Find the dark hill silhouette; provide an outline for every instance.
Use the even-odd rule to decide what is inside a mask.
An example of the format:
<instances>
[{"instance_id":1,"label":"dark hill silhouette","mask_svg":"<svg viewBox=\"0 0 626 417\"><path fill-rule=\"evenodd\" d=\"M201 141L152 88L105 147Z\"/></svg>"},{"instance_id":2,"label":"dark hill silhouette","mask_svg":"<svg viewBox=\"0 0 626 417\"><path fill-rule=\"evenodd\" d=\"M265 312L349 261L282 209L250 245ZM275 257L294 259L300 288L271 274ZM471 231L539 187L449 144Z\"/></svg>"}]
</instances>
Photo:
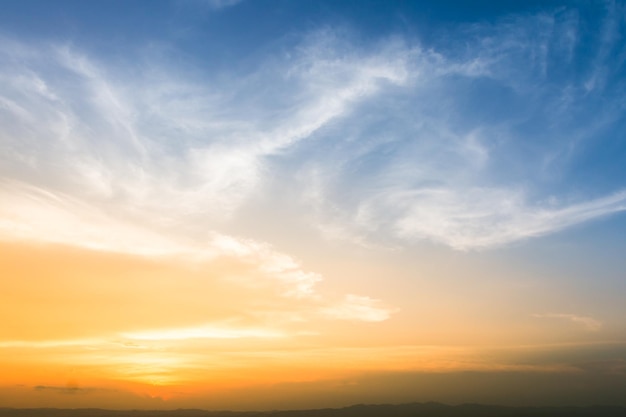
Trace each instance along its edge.
<instances>
[{"instance_id":1,"label":"dark hill silhouette","mask_svg":"<svg viewBox=\"0 0 626 417\"><path fill-rule=\"evenodd\" d=\"M167 410L121 410L89 409L61 409L49 408L27 409L0 408L0 417L626 417L626 407L608 406L568 407L515 407L469 404L454 406L445 405L437 403L413 403L398 405L355 405L343 408L330 409L295 410L273 411L250 411L246 412L228 411L211 411L191 409Z\"/></svg>"}]
</instances>

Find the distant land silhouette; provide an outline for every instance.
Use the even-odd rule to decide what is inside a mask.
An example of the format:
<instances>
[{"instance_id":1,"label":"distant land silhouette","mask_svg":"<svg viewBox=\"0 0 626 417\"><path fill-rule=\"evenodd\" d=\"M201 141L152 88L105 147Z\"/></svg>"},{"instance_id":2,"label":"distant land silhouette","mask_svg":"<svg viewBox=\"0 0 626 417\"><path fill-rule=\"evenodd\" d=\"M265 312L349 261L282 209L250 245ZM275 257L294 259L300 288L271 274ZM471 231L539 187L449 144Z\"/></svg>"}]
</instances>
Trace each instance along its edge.
<instances>
[{"instance_id":1,"label":"distant land silhouette","mask_svg":"<svg viewBox=\"0 0 626 417\"><path fill-rule=\"evenodd\" d=\"M453 406L430 402L432 403L416 403L397 405L355 405L343 408L336 408L301 410L263 411L212 411L193 409L163 410L112 410L89 408L85 409L27 408L0 408L0 417L626 417L626 407L615 406L561 407L520 407L468 404Z\"/></svg>"}]
</instances>

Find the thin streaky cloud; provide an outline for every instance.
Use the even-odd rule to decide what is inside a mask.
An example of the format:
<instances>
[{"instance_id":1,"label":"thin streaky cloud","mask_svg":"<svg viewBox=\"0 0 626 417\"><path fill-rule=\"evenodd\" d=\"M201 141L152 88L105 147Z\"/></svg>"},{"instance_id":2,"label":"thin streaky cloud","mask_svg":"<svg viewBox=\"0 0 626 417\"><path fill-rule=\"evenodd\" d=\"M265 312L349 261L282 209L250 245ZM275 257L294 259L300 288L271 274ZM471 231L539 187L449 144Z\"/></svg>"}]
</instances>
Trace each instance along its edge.
<instances>
[{"instance_id":1,"label":"thin streaky cloud","mask_svg":"<svg viewBox=\"0 0 626 417\"><path fill-rule=\"evenodd\" d=\"M603 325L602 322L591 317L572 314L558 313L547 313L543 314L533 314L533 317L541 319L554 319L568 321L575 324L580 326L587 331L594 332L600 331Z\"/></svg>"},{"instance_id":2,"label":"thin streaky cloud","mask_svg":"<svg viewBox=\"0 0 626 417\"><path fill-rule=\"evenodd\" d=\"M12 123L16 131L4 136L11 151L5 155L5 176L21 179L35 172L48 172L46 186L128 212L152 212L157 221L177 223L180 216L200 215L209 223L230 217L264 179L265 158L282 152L349 111L351 106L375 94L381 81L402 83L406 75L401 62L389 61L382 55L358 57L346 60L318 47L319 40L302 49L294 60L262 67L250 77L255 83L233 80L234 85L207 88L198 83L181 82L178 75L134 80L121 80L111 76L106 67L65 46L50 49L25 46L31 52L30 59L14 63L15 48L4 50L5 56L11 63L4 71L8 80L3 98L8 112L23 112L22 123ZM266 96L264 83L277 84L271 98ZM276 103L275 108L257 105L269 99ZM75 79L71 89L58 79ZM38 65L48 65L49 73L43 74ZM280 91L294 87L295 93L287 94ZM29 120L43 121L35 128ZM55 100L49 100L49 92L53 92ZM29 79L18 74L31 74ZM19 103L28 104L28 111Z\"/></svg>"},{"instance_id":3,"label":"thin streaky cloud","mask_svg":"<svg viewBox=\"0 0 626 417\"><path fill-rule=\"evenodd\" d=\"M241 277L235 284L256 287L262 284L275 288L277 297L300 300L302 311L291 309L289 315L296 316L303 313L353 310L364 314L336 314L334 318L347 320L381 321L387 319L394 310L373 305L375 301L368 298L349 296L344 300L335 300L320 293L317 286L323 279L319 273L305 270L296 259L277 250L267 243L212 232L201 242L162 233L135 223L124 222L110 217L101 211L65 195L52 193L28 185L5 181L0 188L0 198L3 203L0 207L0 238L15 241L52 243L78 246L91 250L128 254L156 259L182 260L209 269L212 263L220 259L231 258L251 267L258 273L250 277Z\"/></svg>"},{"instance_id":4,"label":"thin streaky cloud","mask_svg":"<svg viewBox=\"0 0 626 417\"><path fill-rule=\"evenodd\" d=\"M163 233L183 233L190 240L206 239L207 232L236 217L240 207L254 200L257 191L277 178L288 181L281 167L301 166L306 171L293 175L305 203L325 235L359 243L385 241L390 237L406 244L426 240L462 250L487 249L546 234L625 210L623 184L604 196L579 195L576 199L544 190L546 154L556 167L577 153L561 137L578 129L580 123L562 117L568 111L582 114L580 102L595 105L594 97L583 95L584 87L568 79L554 95L546 86L550 72L542 69L558 51L551 50L550 33L579 43L575 18L558 25L543 14L500 25L474 28L462 55L453 48L427 49L396 36L371 48L355 48L331 30L314 32L293 49L293 53L273 56L243 77L228 79L220 85L209 80L188 80L158 62L149 65L160 69L141 77L142 67L133 68L136 80L63 44L52 48L4 40L1 100L4 116L12 119L3 132L2 176L53 192L64 193L82 204L104 207L113 217L140 222ZM482 96L449 92L447 82L457 83L470 93L476 83L491 83L513 98L520 111L503 110L499 123L485 121L483 113L471 121L462 114L473 109L461 103L485 102ZM531 153L520 152L519 123L535 122L536 96L545 98L560 134L532 139ZM617 104L609 102L602 124L610 124L616 115ZM544 48L547 55L525 64L528 55ZM601 124L579 137L581 144L603 128ZM581 100L563 100L566 91ZM550 105L557 100L562 107L555 113ZM524 65L529 70L524 78L517 75ZM306 170L320 174L312 181ZM603 43L616 42L610 36Z\"/></svg>"},{"instance_id":5,"label":"thin streaky cloud","mask_svg":"<svg viewBox=\"0 0 626 417\"><path fill-rule=\"evenodd\" d=\"M624 211L626 199L623 183L612 178L613 187L603 195L593 188L581 193L580 183L572 187L568 180L584 150L623 116L619 95L610 94L600 107L597 101L603 91L589 93L580 78L555 79L555 73L562 60L573 60L573 45L561 51L562 45L553 38L566 37L575 46L582 41L577 16L560 17L540 15L513 19L501 25L474 25L464 43L463 53L423 51L416 46L406 53L411 82L400 91L391 89L380 93L376 103L360 106L359 112L338 121L339 126L320 140L322 150L301 146L316 156L305 158L300 178L305 204L313 206L321 233L331 239L351 240L356 243L397 240L392 244L430 241L460 250L487 249L553 233L595 219ZM481 97L477 85L494 88L494 97ZM600 48L615 47L615 38L602 38ZM594 67L606 68L613 64L605 58ZM451 91L448 84L455 85L467 95ZM347 139L338 146L335 139L342 134ZM562 192L555 192L555 184L563 184ZM488 108L496 117L477 109ZM623 82L614 87L624 92ZM397 107L399 101L412 106Z\"/></svg>"},{"instance_id":6,"label":"thin streaky cloud","mask_svg":"<svg viewBox=\"0 0 626 417\"><path fill-rule=\"evenodd\" d=\"M391 226L398 236L411 240L420 240L425 239L443 243L458 250L481 249L499 246L520 240L552 233L586 221L626 210L626 191L620 191L614 195L563 207L532 207L525 202L522 193L516 194L509 190L483 189L456 190L426 189L413 192L408 191L378 196L373 201L362 206L361 211L364 221L379 218L386 212L395 209L397 213Z\"/></svg>"},{"instance_id":7,"label":"thin streaky cloud","mask_svg":"<svg viewBox=\"0 0 626 417\"><path fill-rule=\"evenodd\" d=\"M397 402L421 393L436 401L530 401L623 403L626 318L623 313L624 225L626 206L626 105L626 9L620 1L535 4L485 4L465 10L453 1L424 9L418 2L164 0L145 5L128 2L68 2L64 8L36 0L13 3L0 14L0 245L0 379L0 398L10 406L149 408L300 409L323 402L344 405L357 401ZM539 386L530 397L514 395L529 380ZM79 387L111 387L80 396Z\"/></svg>"},{"instance_id":8,"label":"thin streaky cloud","mask_svg":"<svg viewBox=\"0 0 626 417\"><path fill-rule=\"evenodd\" d=\"M195 3L201 5L206 6L213 10L220 10L226 8L235 6L244 1L245 0L183 0L189 3Z\"/></svg>"},{"instance_id":9,"label":"thin streaky cloud","mask_svg":"<svg viewBox=\"0 0 626 417\"><path fill-rule=\"evenodd\" d=\"M283 333L275 330L258 328L230 328L222 326L201 326L199 327L169 329L145 331L122 334L122 337L133 340L146 341L199 339L228 339L251 338L278 338L287 336Z\"/></svg>"},{"instance_id":10,"label":"thin streaky cloud","mask_svg":"<svg viewBox=\"0 0 626 417\"><path fill-rule=\"evenodd\" d=\"M336 319L361 321L372 322L377 322L384 321L390 318L392 314L397 312L397 309L391 309L387 307L383 307L381 301L366 296L362 296L351 294L347 294L343 302L334 305L323 309L321 313L325 316Z\"/></svg>"}]
</instances>

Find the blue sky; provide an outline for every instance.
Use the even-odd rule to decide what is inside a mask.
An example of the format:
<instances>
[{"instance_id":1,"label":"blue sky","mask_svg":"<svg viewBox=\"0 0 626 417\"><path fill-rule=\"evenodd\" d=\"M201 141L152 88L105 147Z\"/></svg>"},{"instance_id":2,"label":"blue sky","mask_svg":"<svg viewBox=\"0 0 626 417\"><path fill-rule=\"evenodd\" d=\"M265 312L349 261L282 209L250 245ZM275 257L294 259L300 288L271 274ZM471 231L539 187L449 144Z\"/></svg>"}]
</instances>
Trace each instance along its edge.
<instances>
[{"instance_id":1,"label":"blue sky","mask_svg":"<svg viewBox=\"0 0 626 417\"><path fill-rule=\"evenodd\" d=\"M623 315L626 208L626 64L626 6L620 1L403 2L355 1L174 0L121 2L37 1L5 2L0 20L0 237L10 247L70 247L83 252L97 268L92 253L175 264L180 276L225 269L205 290L228 293L233 306L201 314L188 310L177 319L158 319L148 324L141 317L76 333L61 327L55 337L74 346L81 334L104 338L115 329L120 338L209 339L215 336L254 337L315 335L331 358L346 347L368 349L385 339L384 346L458 346L506 349L502 363L477 365L469 370L512 369L516 349L567 344L560 362L547 357L532 365L554 373L577 369L568 349L623 375L626 322ZM51 342L34 328L25 342L18 333L1 333L0 348ZM92 278L75 290L86 297L105 278ZM605 356L587 348L588 344L618 347ZM161 296L153 293L146 308L156 308ZM260 302L253 297L256 288L268 298ZM70 279L61 267L58 280Z\"/></svg>"},{"instance_id":2,"label":"blue sky","mask_svg":"<svg viewBox=\"0 0 626 417\"><path fill-rule=\"evenodd\" d=\"M621 42L621 4L532 6L500 10L485 2L473 8L463 3L445 8L416 3L386 6L381 2L361 7L341 2L336 7L322 2L181 2L132 3L123 7L114 2L91 5L76 3L27 3L4 14L14 32L7 34L5 44L28 38L41 55L22 65L51 66L51 77L82 77L58 59L81 60L106 83L141 84L136 95L141 97L126 110L148 125L152 116L164 119L163 114L142 114L141 100L156 100L161 107L199 105L183 117L191 124L204 117L202 106L221 106L219 116L271 135L286 124L302 129L249 157L271 170L296 170L301 177L321 171L330 179L323 192L346 196L337 206L338 213L361 214L351 221L368 223L366 234L390 229L403 240L431 240L461 249L504 244L529 236L542 235L620 210L623 205L623 149L618 132L623 123L623 52ZM174 130L151 135L145 145L184 152L195 143L210 143L213 137L249 134L206 127L178 138ZM333 110L324 115L312 107L344 85ZM415 209L439 211L425 229L414 220ZM157 97L147 97L159 88L182 79L186 82ZM333 162L320 166L318 152L324 153ZM171 121L157 121L174 125L179 122L174 114ZM308 186L325 178L308 178ZM82 110L98 112L87 105ZM381 219L370 223L371 215Z\"/></svg>"}]
</instances>

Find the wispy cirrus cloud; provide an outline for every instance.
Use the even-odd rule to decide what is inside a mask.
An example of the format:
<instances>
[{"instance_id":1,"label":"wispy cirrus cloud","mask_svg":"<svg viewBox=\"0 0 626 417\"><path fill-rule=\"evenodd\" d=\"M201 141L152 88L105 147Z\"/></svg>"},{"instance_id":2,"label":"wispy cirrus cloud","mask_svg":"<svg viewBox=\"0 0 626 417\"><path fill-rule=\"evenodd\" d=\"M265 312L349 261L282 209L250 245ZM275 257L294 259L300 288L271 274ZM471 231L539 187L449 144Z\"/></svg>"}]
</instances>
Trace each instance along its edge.
<instances>
[{"instance_id":1,"label":"wispy cirrus cloud","mask_svg":"<svg viewBox=\"0 0 626 417\"><path fill-rule=\"evenodd\" d=\"M380 241L404 244L426 240L461 250L486 249L556 232L581 223L626 210L624 183L614 176L608 176L601 184L588 182L579 173L586 165L585 150L597 150L603 141L612 142L611 131L623 121L623 107L616 91L625 91L625 85L615 73L620 64L598 51L595 65L579 65L582 42L592 50L607 50L616 46L616 37L604 36L598 40L593 33L586 32L578 14L571 12L518 17L490 25L472 25L460 45L453 38L441 41L440 48L424 49L417 46L404 50L411 81L399 89L388 89L336 123L333 130L320 135L316 147L300 144L304 151L316 154L305 161L300 177L305 190L302 201L314 208L322 233L332 239L350 240L358 244ZM590 91L585 80L601 69L612 74L603 87ZM611 15L601 22L604 28L615 25L616 17Z\"/></svg>"},{"instance_id":2,"label":"wispy cirrus cloud","mask_svg":"<svg viewBox=\"0 0 626 417\"><path fill-rule=\"evenodd\" d=\"M364 226L390 230L400 237L410 240L430 240L442 243L459 250L478 249L495 247L519 240L543 235L610 214L626 210L626 191L621 191L609 196L569 205L555 204L530 206L525 200L523 192L506 189L490 189L478 188L460 189L425 188L418 190L387 191L374 196L359 207L359 222ZM380 223L380 219L391 213L395 214L388 223Z\"/></svg>"},{"instance_id":3,"label":"wispy cirrus cloud","mask_svg":"<svg viewBox=\"0 0 626 417\"><path fill-rule=\"evenodd\" d=\"M222 74L187 75L163 62L146 61L115 68L68 45L27 44L4 38L0 43L0 103L3 189L5 196L5 232L50 235L49 227L15 214L17 206L24 203L24 191L13 193L17 182L47 194L43 199L29 197L31 207L40 207L60 218L59 201L103 213L127 231L138 228L166 238L151 237L146 250L186 251L170 242L186 241L185 245L203 245L220 226L236 219L239 209L265 190L289 190L306 222L313 217L324 235L365 244L390 241L403 244L426 240L463 250L491 248L550 233L626 209L626 195L619 180L602 192L569 184L582 150L621 117L619 94L625 86L610 76L604 88L587 89L579 74L592 68L555 76L554 71L577 58L575 47L584 36L576 14L531 16L469 28L463 49L452 39L426 49L415 40L396 36L365 48L329 29L312 33L297 44L262 59L252 71L232 77ZM107 238L104 229L88 232L69 229L54 234L67 243L132 250L122 239ZM595 67L610 67L609 58L599 53ZM605 35L597 48L607 48L617 40ZM83 230L97 228L92 218Z\"/></svg>"},{"instance_id":4,"label":"wispy cirrus cloud","mask_svg":"<svg viewBox=\"0 0 626 417\"><path fill-rule=\"evenodd\" d=\"M274 286L278 297L309 299L295 310L287 308L292 314L308 316L333 308L335 301L323 298L315 286L323 277L302 269L297 261L266 243L219 233L214 228L233 215L266 176L265 157L278 154L350 111L351 106L377 92L383 82L402 83L407 78L401 62L386 60L384 56L355 56L347 61L324 43L324 35L304 46L289 67L281 68L284 63L276 62L228 88L208 87L181 81L179 77L159 73L146 81L122 79L74 49L59 44L50 48L4 40L2 45L3 115L8 120L2 133L3 147L1 226L3 237L75 245L89 249L126 253L140 256L181 258L204 263L231 257L256 269L249 280L244 273L233 285ZM275 107L257 106L259 100L266 100L265 81L294 87L299 94L274 93ZM371 320L374 313L378 322L388 317L391 310L371 306L364 317L335 315L334 319ZM337 308L367 311L362 298L340 300Z\"/></svg>"},{"instance_id":5,"label":"wispy cirrus cloud","mask_svg":"<svg viewBox=\"0 0 626 417\"><path fill-rule=\"evenodd\" d=\"M316 285L324 279L320 274L305 270L298 260L277 250L268 243L226 235L212 231L201 241L174 236L133 223L113 218L101 210L63 194L54 194L25 184L4 182L0 192L0 199L4 202L0 207L0 231L4 237L28 242L49 243L78 246L86 249L168 260L181 261L209 269L215 262L231 259L235 262L236 278L224 278L230 285L245 292L249 290L270 289L276 302L280 304L280 299L297 300L297 305L287 304L281 314L301 317L300 321L309 321L318 315L344 320L383 321L395 310L379 305L380 301L367 297L349 296L343 300L323 295ZM246 333L250 330L235 327L222 330L222 334ZM257 315L272 315L272 307L257 307L255 309ZM212 330L202 327L190 332L209 334ZM364 314L338 314L342 311L360 312ZM329 311L339 312L330 316ZM218 335L219 329L212 332ZM189 332L183 328L182 333ZM271 329L266 332L276 332Z\"/></svg>"},{"instance_id":6,"label":"wispy cirrus cloud","mask_svg":"<svg viewBox=\"0 0 626 417\"><path fill-rule=\"evenodd\" d=\"M180 74L168 74L159 69L138 74L136 78L122 79L107 68L66 46L40 47L3 41L3 114L12 120L4 132L4 177L19 179L29 178L29 182L101 203L110 202L112 207L153 212L154 217L170 216L173 223L179 217L197 213L206 222L230 216L261 182L267 168L265 158L279 154L351 111L351 107L376 93L384 83L402 84L407 76L401 56L389 61L386 52L370 55L346 57L334 50L322 34L285 61L271 61L261 66L257 72L218 85L216 79L184 81Z\"/></svg>"},{"instance_id":7,"label":"wispy cirrus cloud","mask_svg":"<svg viewBox=\"0 0 626 417\"><path fill-rule=\"evenodd\" d=\"M584 316L572 314L558 313L546 313L544 314L533 314L533 317L541 319L554 319L568 321L575 324L580 325L584 329L588 331L595 332L599 331L602 327L603 323L600 321L588 316Z\"/></svg>"},{"instance_id":8,"label":"wispy cirrus cloud","mask_svg":"<svg viewBox=\"0 0 626 417\"><path fill-rule=\"evenodd\" d=\"M244 0L182 0L188 3L196 4L208 7L212 10L220 10L226 8L235 6Z\"/></svg>"},{"instance_id":9,"label":"wispy cirrus cloud","mask_svg":"<svg viewBox=\"0 0 626 417\"><path fill-rule=\"evenodd\" d=\"M402 84L407 77L401 62L390 62L382 55L356 55L347 61L325 45L322 34L286 62L270 62L256 73L231 81L229 87L187 81L160 68L145 75L142 68L137 78L121 78L120 74L65 45L28 45L4 39L2 45L2 110L7 122L1 136L3 143L1 227L4 237L74 245L90 249L160 257L179 257L204 263L227 256L252 265L276 287L279 295L290 298L307 298L314 301L312 308L326 308L332 301L322 301L315 287L321 275L301 270L299 263L265 243L216 232L220 224L235 215L239 206L254 194L267 174L267 157L279 154L350 111L352 105L376 93L383 83ZM257 105L267 99L266 83L284 86L271 94L276 105L267 107ZM293 87L298 94L291 94L284 88Z\"/></svg>"},{"instance_id":10,"label":"wispy cirrus cloud","mask_svg":"<svg viewBox=\"0 0 626 417\"><path fill-rule=\"evenodd\" d=\"M361 296L348 294L343 302L338 303L322 310L322 314L331 318L337 319L376 322L387 320L395 311L388 307L382 306L381 300L376 300L366 296Z\"/></svg>"},{"instance_id":11,"label":"wispy cirrus cloud","mask_svg":"<svg viewBox=\"0 0 626 417\"><path fill-rule=\"evenodd\" d=\"M231 328L224 326L200 326L198 327L169 329L145 331L123 334L122 336L131 340L156 340L160 341L165 340L207 339L227 339L250 338L276 338L285 337L286 335L278 331L272 331L267 329L257 328Z\"/></svg>"}]
</instances>

